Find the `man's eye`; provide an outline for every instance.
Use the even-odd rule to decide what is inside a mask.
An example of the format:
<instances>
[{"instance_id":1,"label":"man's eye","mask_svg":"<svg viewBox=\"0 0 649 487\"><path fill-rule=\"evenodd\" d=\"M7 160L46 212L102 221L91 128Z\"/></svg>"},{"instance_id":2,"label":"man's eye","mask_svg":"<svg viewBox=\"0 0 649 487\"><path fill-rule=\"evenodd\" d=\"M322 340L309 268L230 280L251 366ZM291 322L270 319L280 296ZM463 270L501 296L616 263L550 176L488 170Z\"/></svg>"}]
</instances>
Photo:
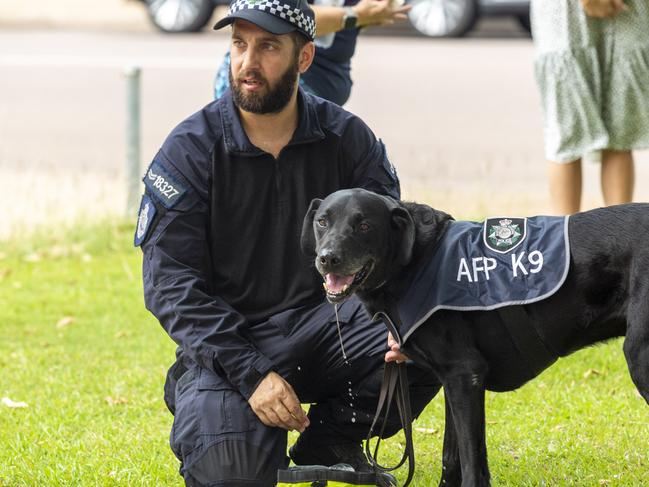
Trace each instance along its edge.
<instances>
[{"instance_id":1,"label":"man's eye","mask_svg":"<svg viewBox=\"0 0 649 487\"><path fill-rule=\"evenodd\" d=\"M370 225L367 223L364 222L359 224L359 231L363 233L367 233L370 229Z\"/></svg>"},{"instance_id":2,"label":"man's eye","mask_svg":"<svg viewBox=\"0 0 649 487\"><path fill-rule=\"evenodd\" d=\"M327 226L327 222L326 219L322 218L321 218L317 220L317 224L321 227L325 227Z\"/></svg>"}]
</instances>

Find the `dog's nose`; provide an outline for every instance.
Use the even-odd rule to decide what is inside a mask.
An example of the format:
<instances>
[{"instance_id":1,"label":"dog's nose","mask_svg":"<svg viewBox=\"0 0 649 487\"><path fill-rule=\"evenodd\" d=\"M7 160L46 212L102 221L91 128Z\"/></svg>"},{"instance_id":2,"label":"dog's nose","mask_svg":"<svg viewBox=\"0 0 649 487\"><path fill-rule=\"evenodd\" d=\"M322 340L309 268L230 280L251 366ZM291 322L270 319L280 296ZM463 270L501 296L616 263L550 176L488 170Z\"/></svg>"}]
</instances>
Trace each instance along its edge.
<instances>
[{"instance_id":1,"label":"dog's nose","mask_svg":"<svg viewBox=\"0 0 649 487\"><path fill-rule=\"evenodd\" d=\"M326 266L334 267L340 264L340 258L332 251L328 249L323 249L319 255L319 261L321 265Z\"/></svg>"}]
</instances>

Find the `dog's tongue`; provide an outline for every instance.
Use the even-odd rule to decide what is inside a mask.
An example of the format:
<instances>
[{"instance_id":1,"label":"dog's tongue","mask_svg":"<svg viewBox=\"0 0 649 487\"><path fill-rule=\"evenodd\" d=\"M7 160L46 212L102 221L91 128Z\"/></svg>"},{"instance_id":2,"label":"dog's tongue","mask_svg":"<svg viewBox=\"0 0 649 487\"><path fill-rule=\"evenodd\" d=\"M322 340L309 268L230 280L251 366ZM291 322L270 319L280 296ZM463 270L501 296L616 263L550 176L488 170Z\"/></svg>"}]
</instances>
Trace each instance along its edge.
<instances>
[{"instance_id":1,"label":"dog's tongue","mask_svg":"<svg viewBox=\"0 0 649 487\"><path fill-rule=\"evenodd\" d=\"M325 283L328 291L336 294L341 292L346 285L350 285L354 279L354 275L346 276L342 276L330 274L325 274Z\"/></svg>"}]
</instances>

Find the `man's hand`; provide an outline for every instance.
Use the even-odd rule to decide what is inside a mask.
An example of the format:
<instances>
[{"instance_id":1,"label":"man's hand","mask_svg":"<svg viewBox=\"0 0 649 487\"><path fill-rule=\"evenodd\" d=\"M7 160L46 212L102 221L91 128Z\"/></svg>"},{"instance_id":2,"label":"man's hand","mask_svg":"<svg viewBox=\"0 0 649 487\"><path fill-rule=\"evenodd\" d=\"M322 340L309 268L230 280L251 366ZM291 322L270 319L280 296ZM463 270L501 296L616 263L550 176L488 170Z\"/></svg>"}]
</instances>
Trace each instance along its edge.
<instances>
[{"instance_id":1,"label":"man's hand","mask_svg":"<svg viewBox=\"0 0 649 487\"><path fill-rule=\"evenodd\" d=\"M583 9L587 16L597 18L607 18L612 17L620 13L620 12L628 10L628 7L623 0L581 0L582 2Z\"/></svg>"},{"instance_id":2,"label":"man's hand","mask_svg":"<svg viewBox=\"0 0 649 487\"><path fill-rule=\"evenodd\" d=\"M282 428L289 431L296 430L303 432L305 428L309 426L309 420L302 408L298 399L291 385L275 372L271 371L259 384L248 401L253 411L266 426Z\"/></svg>"},{"instance_id":3,"label":"man's hand","mask_svg":"<svg viewBox=\"0 0 649 487\"><path fill-rule=\"evenodd\" d=\"M412 8L410 5L396 6L392 0L360 0L353 8L357 15L358 19L358 27L367 26L376 26L392 24L397 20L407 20L407 12Z\"/></svg>"},{"instance_id":4,"label":"man's hand","mask_svg":"<svg viewBox=\"0 0 649 487\"><path fill-rule=\"evenodd\" d=\"M401 363L409 360L408 357L401 352L399 345L393 337L389 331L388 333L388 347L390 350L386 353L385 358L385 362L389 362L396 361L397 363Z\"/></svg>"}]
</instances>

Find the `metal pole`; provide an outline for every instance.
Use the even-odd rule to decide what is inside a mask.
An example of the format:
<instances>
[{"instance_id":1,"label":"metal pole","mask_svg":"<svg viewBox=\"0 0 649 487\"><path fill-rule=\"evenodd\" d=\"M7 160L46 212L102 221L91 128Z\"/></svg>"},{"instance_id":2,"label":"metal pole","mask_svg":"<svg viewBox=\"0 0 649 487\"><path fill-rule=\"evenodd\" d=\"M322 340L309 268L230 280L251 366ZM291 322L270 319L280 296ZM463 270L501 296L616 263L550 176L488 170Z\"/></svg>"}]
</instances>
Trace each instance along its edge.
<instances>
[{"instance_id":1,"label":"metal pole","mask_svg":"<svg viewBox=\"0 0 649 487\"><path fill-rule=\"evenodd\" d=\"M124 72L127 82L127 110L126 133L127 146L126 157L126 166L125 170L127 191L126 212L127 217L132 217L137 210L138 199L140 192L140 90L140 80L141 68L135 64L126 68Z\"/></svg>"}]
</instances>

